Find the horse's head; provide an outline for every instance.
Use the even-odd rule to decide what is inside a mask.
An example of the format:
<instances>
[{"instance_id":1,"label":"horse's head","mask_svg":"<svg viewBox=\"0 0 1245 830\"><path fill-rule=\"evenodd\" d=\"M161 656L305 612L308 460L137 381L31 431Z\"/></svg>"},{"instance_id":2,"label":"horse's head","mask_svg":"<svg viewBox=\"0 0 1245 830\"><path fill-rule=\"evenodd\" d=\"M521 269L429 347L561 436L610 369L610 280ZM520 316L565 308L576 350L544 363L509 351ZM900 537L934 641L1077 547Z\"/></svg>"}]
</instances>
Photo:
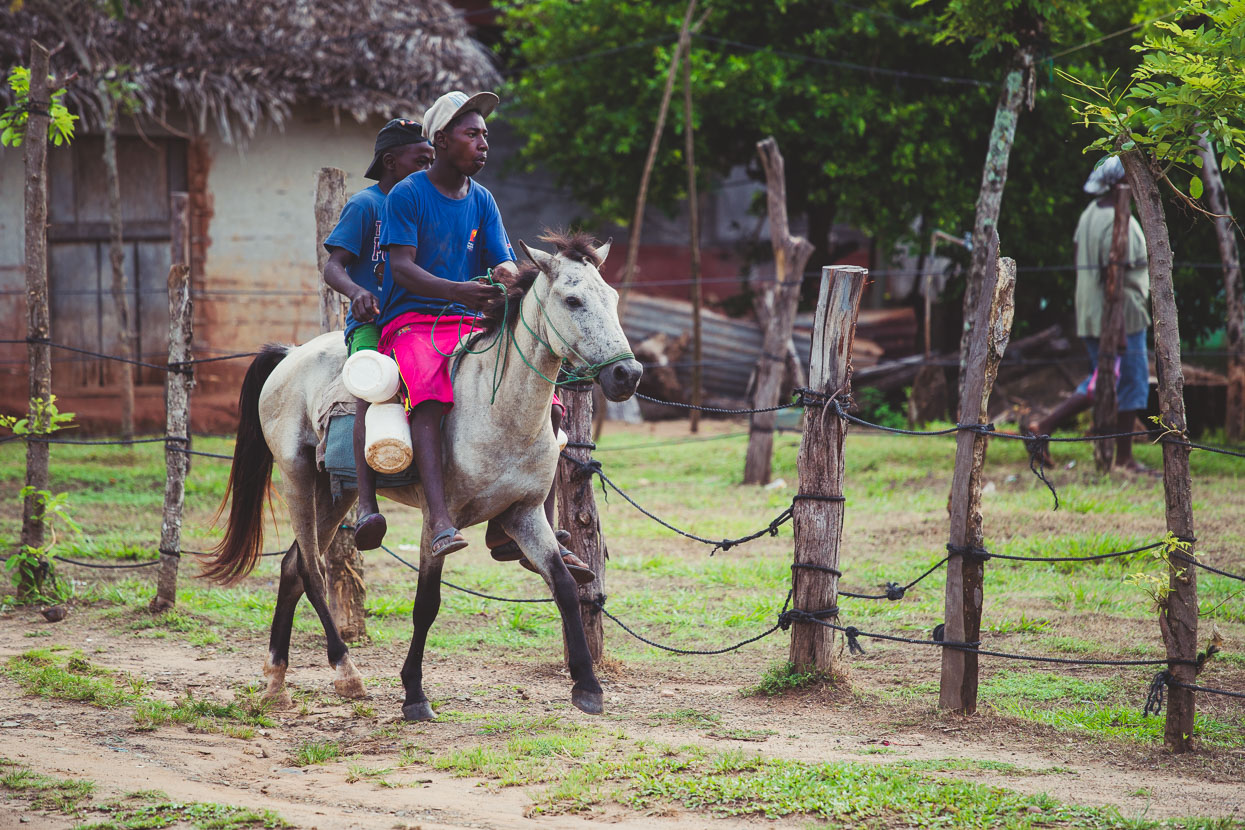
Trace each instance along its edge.
<instances>
[{"instance_id":1,"label":"horse's head","mask_svg":"<svg viewBox=\"0 0 1245 830\"><path fill-rule=\"evenodd\" d=\"M569 362L572 370L589 374L595 372L605 395L611 401L624 401L634 395L643 371L642 366L633 356L617 315L618 292L606 283L598 270L609 252L610 242L595 248L586 234L564 235L547 232L540 240L554 244L557 252L553 254L519 243L523 250L545 276L546 287L533 293L540 305L546 341L555 354Z\"/></svg>"}]
</instances>

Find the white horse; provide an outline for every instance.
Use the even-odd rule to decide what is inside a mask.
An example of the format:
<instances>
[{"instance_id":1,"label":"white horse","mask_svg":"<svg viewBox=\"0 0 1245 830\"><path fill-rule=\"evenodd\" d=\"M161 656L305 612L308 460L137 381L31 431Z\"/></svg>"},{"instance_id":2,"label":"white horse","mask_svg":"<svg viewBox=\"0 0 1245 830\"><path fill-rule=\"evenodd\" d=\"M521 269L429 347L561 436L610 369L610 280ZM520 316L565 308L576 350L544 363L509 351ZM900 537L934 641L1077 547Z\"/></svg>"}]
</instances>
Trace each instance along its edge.
<instances>
[{"instance_id":1,"label":"white horse","mask_svg":"<svg viewBox=\"0 0 1245 830\"><path fill-rule=\"evenodd\" d=\"M549 585L561 615L576 708L596 715L603 711L603 694L594 672L580 616L578 593L542 506L554 479L559 453L549 416L555 377L565 360L578 375L596 375L606 397L617 402L634 394L643 369L632 356L617 316L617 292L603 281L598 269L608 253L609 242L595 249L587 235L545 235L558 250L555 255L518 243L536 265L525 265L505 301L499 300L486 312L485 333L472 346L483 354L464 354L453 381L455 404L443 423L444 493L455 527L494 520L513 539ZM240 395L240 421L229 486L233 498L224 538L204 567L204 576L230 584L253 570L262 549L262 506L274 459L281 471L284 495L291 514L296 540L281 562L281 576L264 673L268 684L264 696L279 706L290 705L284 686L295 606L305 592L326 632L329 664L336 669L335 690L344 697L364 697L363 682L330 615L326 601L323 556L355 498L332 499L328 474L317 469L315 416L324 393L340 373L347 354L340 332L328 333L298 347L266 346L248 370ZM431 554L431 526L425 509L411 645L401 675L406 693L402 712L406 721L436 718L422 687L422 661L426 637L439 609L442 559ZM381 494L405 504L424 507L420 486L384 489Z\"/></svg>"}]
</instances>

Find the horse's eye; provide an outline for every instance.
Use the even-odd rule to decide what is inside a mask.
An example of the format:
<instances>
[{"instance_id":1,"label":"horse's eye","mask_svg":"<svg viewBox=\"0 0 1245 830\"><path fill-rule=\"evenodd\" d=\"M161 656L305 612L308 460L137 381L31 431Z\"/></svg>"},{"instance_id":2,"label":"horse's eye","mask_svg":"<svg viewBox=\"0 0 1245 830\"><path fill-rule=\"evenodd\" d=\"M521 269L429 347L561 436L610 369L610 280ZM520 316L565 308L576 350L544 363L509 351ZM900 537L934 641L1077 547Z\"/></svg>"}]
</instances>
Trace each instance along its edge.
<instances>
[{"instance_id":1,"label":"horse's eye","mask_svg":"<svg viewBox=\"0 0 1245 830\"><path fill-rule=\"evenodd\" d=\"M575 296L570 296L565 299L565 303L568 308L575 309L581 308L583 305L583 301L579 298Z\"/></svg>"}]
</instances>

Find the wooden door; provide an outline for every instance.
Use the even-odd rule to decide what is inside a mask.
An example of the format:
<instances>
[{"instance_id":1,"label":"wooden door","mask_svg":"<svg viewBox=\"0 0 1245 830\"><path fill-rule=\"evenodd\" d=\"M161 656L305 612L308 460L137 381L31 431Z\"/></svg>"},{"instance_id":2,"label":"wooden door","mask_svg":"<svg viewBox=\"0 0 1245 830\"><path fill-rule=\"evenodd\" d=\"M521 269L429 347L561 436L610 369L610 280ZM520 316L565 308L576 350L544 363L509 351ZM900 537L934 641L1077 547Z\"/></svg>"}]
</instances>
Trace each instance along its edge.
<instances>
[{"instance_id":1,"label":"wooden door","mask_svg":"<svg viewBox=\"0 0 1245 830\"><path fill-rule=\"evenodd\" d=\"M170 263L169 193L186 187L186 142L180 139L125 136L118 137L118 165L121 187L125 271L128 299L138 338L129 351L122 348L108 255L109 241L108 207L101 136L88 135L77 138L70 147L54 148L49 153L49 280L52 341L95 353L127 356L155 364L167 360L168 322L166 279ZM54 377L67 388L109 387L116 383L118 362L57 349L52 358L58 362ZM143 368L136 373L136 384L163 385L164 371Z\"/></svg>"}]
</instances>

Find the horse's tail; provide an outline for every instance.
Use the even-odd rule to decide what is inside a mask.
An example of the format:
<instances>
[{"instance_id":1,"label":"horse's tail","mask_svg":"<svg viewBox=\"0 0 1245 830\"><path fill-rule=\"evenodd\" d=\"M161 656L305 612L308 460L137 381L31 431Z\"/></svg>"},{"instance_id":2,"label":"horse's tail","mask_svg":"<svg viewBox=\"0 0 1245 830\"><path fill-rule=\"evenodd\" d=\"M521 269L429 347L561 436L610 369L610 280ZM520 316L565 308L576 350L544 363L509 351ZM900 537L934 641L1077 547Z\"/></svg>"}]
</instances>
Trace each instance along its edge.
<instances>
[{"instance_id":1,"label":"horse's tail","mask_svg":"<svg viewBox=\"0 0 1245 830\"><path fill-rule=\"evenodd\" d=\"M231 471L223 501L215 516L217 520L232 499L224 537L204 562L200 576L227 585L239 581L253 570L261 556L263 537L263 501L270 488L270 480L274 457L263 435L259 414L259 399L263 386L280 361L289 353L289 346L269 344L264 346L246 373L239 397L240 416Z\"/></svg>"}]
</instances>

